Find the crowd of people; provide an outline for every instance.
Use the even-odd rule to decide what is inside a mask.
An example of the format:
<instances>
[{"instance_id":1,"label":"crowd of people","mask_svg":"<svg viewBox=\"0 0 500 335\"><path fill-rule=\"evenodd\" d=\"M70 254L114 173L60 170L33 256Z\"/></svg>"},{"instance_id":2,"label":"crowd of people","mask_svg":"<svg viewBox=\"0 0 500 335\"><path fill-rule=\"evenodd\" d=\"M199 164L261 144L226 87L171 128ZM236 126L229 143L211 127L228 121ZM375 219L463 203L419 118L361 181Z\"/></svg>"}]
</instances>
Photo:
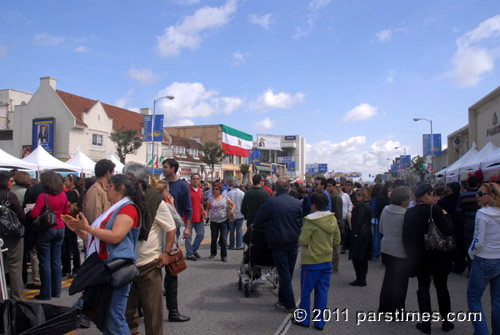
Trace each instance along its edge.
<instances>
[{"instance_id":1,"label":"crowd of people","mask_svg":"<svg viewBox=\"0 0 500 335\"><path fill-rule=\"evenodd\" d=\"M74 306L79 311L78 318L80 327L90 327L89 315L101 331L111 334L139 334L139 315L143 315L146 334L163 334L163 296L165 296L169 322L186 322L191 318L179 312L177 276L161 270L170 263L179 238L184 238L187 260L195 262L201 258L199 249L204 239L205 225L210 224L211 241L209 259L214 259L220 251L220 261L227 262L228 250L244 249L243 225L246 219L247 232L263 232L263 242L270 251L279 281L277 310L290 312L297 308L292 283L299 247L302 246L300 308L310 312L310 294L315 291L314 308L326 308L331 275L338 272L340 255L348 253L356 276L350 286L368 286L369 261L384 263L385 273L380 294L379 311L388 313L404 309L410 279L416 277L418 282L417 298L420 312L432 312L430 292L431 281L436 288L439 311L443 319L441 329L447 333L455 327L447 318L452 305L447 285L449 272L469 273L467 300L470 311L482 313L481 299L486 287L490 283L493 334L500 331L500 186L493 183L482 183L473 175L462 189L458 183L449 184L447 189L424 183L411 188L400 180L367 186L342 178L338 181L318 176L313 183L291 183L283 178L271 183L257 173L245 186L236 177L225 181L202 182L200 174L194 173L187 182L178 177L179 163L171 158L162 162L165 180L150 180L145 165L129 162L121 174L114 174L115 164L108 160L96 162L94 178L78 178L74 173L63 177L52 171L42 171L39 183L24 172L0 172L0 198L25 225L24 236L1 236L8 250L4 255L10 290L9 298L22 299L25 284L41 289L35 299L46 300L60 297L62 276L74 278L70 294L81 293ZM103 265L111 265L122 258L137 266L138 276L116 288L112 284L112 275L105 281L99 274ZM431 221L444 236L454 238L456 249L446 252L429 249L424 242ZM39 230L36 221L48 208L55 212L56 221L50 228ZM488 334L484 314L482 320L473 322L475 334ZM416 323L416 328L427 335L431 332L431 321ZM313 326L322 330L326 322L319 317ZM296 324L307 327L311 325L310 316ZM79 242L83 241L83 263ZM26 278L30 265L32 278Z\"/></svg>"}]
</instances>

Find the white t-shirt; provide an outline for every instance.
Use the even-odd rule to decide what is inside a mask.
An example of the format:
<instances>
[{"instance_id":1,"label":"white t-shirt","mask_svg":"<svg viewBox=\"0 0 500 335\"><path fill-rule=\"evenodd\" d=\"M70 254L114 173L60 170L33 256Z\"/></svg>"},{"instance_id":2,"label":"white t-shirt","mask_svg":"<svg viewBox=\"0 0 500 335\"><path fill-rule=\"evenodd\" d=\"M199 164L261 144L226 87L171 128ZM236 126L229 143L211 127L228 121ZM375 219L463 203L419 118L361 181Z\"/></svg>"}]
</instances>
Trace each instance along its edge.
<instances>
[{"instance_id":1,"label":"white t-shirt","mask_svg":"<svg viewBox=\"0 0 500 335\"><path fill-rule=\"evenodd\" d=\"M159 206L149 234L146 241L138 240L136 247L136 255L137 257L136 266L142 266L150 263L157 259L162 253L161 244L162 235L176 228L174 221L165 201L162 201Z\"/></svg>"}]
</instances>

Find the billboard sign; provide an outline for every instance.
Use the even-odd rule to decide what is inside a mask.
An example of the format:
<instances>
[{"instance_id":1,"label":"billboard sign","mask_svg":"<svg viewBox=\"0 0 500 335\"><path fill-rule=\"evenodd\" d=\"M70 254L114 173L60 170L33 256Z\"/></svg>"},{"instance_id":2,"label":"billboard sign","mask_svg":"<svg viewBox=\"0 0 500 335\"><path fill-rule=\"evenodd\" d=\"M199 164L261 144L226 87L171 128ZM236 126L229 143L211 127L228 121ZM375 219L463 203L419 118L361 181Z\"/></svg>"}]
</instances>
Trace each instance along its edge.
<instances>
[{"instance_id":1,"label":"billboard sign","mask_svg":"<svg viewBox=\"0 0 500 335\"><path fill-rule=\"evenodd\" d=\"M249 152L250 164L259 165L260 165L261 161L261 151L259 150L250 150Z\"/></svg>"},{"instance_id":2,"label":"billboard sign","mask_svg":"<svg viewBox=\"0 0 500 335\"><path fill-rule=\"evenodd\" d=\"M401 155L400 158L400 168L403 169L409 169L411 165L411 155Z\"/></svg>"},{"instance_id":3,"label":"billboard sign","mask_svg":"<svg viewBox=\"0 0 500 335\"><path fill-rule=\"evenodd\" d=\"M289 163L293 161L294 161L293 157L278 157L278 163Z\"/></svg>"},{"instance_id":4,"label":"billboard sign","mask_svg":"<svg viewBox=\"0 0 500 335\"><path fill-rule=\"evenodd\" d=\"M296 165L294 161L292 162L290 162L286 164L288 172L289 171L296 171Z\"/></svg>"},{"instance_id":5,"label":"billboard sign","mask_svg":"<svg viewBox=\"0 0 500 335\"><path fill-rule=\"evenodd\" d=\"M281 150L281 136L271 135L259 135L258 133L257 138L257 146L259 149L266 150Z\"/></svg>"},{"instance_id":6,"label":"billboard sign","mask_svg":"<svg viewBox=\"0 0 500 335\"><path fill-rule=\"evenodd\" d=\"M33 119L32 128L32 142L33 150L37 148L38 142L48 153L53 154L54 152L54 140L55 122L54 118L41 118L37 119Z\"/></svg>"},{"instance_id":7,"label":"billboard sign","mask_svg":"<svg viewBox=\"0 0 500 335\"><path fill-rule=\"evenodd\" d=\"M160 114L159 115L155 115L154 130L154 141L162 142L163 138L163 125L164 115ZM143 141L148 142L148 141L152 141L151 135L152 123L152 115L144 115L143 124L143 132L144 136Z\"/></svg>"},{"instance_id":8,"label":"billboard sign","mask_svg":"<svg viewBox=\"0 0 500 335\"><path fill-rule=\"evenodd\" d=\"M296 140L296 136L285 136L285 140L288 141L294 141Z\"/></svg>"},{"instance_id":9,"label":"billboard sign","mask_svg":"<svg viewBox=\"0 0 500 335\"><path fill-rule=\"evenodd\" d=\"M326 173L328 170L328 165L326 164L318 164L318 172L321 173Z\"/></svg>"},{"instance_id":10,"label":"billboard sign","mask_svg":"<svg viewBox=\"0 0 500 335\"><path fill-rule=\"evenodd\" d=\"M433 134L433 143L432 143L434 147L432 151L433 151L433 155L441 155L442 151L441 142L441 134ZM431 135L429 134L424 134L423 137L423 155L426 156L431 155Z\"/></svg>"}]
</instances>

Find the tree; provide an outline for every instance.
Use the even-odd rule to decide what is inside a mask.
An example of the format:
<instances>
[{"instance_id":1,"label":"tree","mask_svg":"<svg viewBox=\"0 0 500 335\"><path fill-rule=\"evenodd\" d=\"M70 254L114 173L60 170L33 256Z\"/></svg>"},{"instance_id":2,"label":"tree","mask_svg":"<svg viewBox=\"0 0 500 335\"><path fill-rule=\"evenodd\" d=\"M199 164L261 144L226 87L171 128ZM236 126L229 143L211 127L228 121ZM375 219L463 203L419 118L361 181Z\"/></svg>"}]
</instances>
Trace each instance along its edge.
<instances>
[{"instance_id":1,"label":"tree","mask_svg":"<svg viewBox=\"0 0 500 335\"><path fill-rule=\"evenodd\" d=\"M116 151L121 163L125 164L126 155L132 153L136 153L138 148L142 145L143 141L140 137L136 136L136 130L128 129L127 130L123 125L119 130L115 131L110 134L110 138L116 145Z\"/></svg>"},{"instance_id":2,"label":"tree","mask_svg":"<svg viewBox=\"0 0 500 335\"><path fill-rule=\"evenodd\" d=\"M429 172L425 167L424 169L424 164L426 164L426 158L419 155L416 155L412 160L412 162L411 169L420 177L421 181L424 181L425 177Z\"/></svg>"},{"instance_id":3,"label":"tree","mask_svg":"<svg viewBox=\"0 0 500 335\"><path fill-rule=\"evenodd\" d=\"M242 173L243 181L244 184L245 182L245 177L250 171L250 165L248 164L240 164L239 169L240 167L240 172Z\"/></svg>"},{"instance_id":4,"label":"tree","mask_svg":"<svg viewBox=\"0 0 500 335\"><path fill-rule=\"evenodd\" d=\"M203 160L207 165L209 165L211 169L212 178L213 180L214 167L215 165L220 163L224 157L225 152L224 151L222 147L217 143L213 141L209 140L207 140L204 144L202 161Z\"/></svg>"}]
</instances>

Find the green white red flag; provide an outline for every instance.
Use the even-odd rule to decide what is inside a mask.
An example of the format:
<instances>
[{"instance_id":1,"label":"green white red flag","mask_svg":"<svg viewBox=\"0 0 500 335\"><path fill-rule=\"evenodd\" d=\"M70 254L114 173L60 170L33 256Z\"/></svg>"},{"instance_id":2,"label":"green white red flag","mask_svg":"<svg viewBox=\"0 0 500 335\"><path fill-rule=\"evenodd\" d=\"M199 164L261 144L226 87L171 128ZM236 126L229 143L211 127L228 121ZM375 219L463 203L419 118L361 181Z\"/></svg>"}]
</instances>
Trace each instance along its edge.
<instances>
[{"instance_id":1,"label":"green white red flag","mask_svg":"<svg viewBox=\"0 0 500 335\"><path fill-rule=\"evenodd\" d=\"M226 154L239 156L242 157L248 157L249 153L252 147L253 136L238 130L221 124L222 132L222 147Z\"/></svg>"}]
</instances>

